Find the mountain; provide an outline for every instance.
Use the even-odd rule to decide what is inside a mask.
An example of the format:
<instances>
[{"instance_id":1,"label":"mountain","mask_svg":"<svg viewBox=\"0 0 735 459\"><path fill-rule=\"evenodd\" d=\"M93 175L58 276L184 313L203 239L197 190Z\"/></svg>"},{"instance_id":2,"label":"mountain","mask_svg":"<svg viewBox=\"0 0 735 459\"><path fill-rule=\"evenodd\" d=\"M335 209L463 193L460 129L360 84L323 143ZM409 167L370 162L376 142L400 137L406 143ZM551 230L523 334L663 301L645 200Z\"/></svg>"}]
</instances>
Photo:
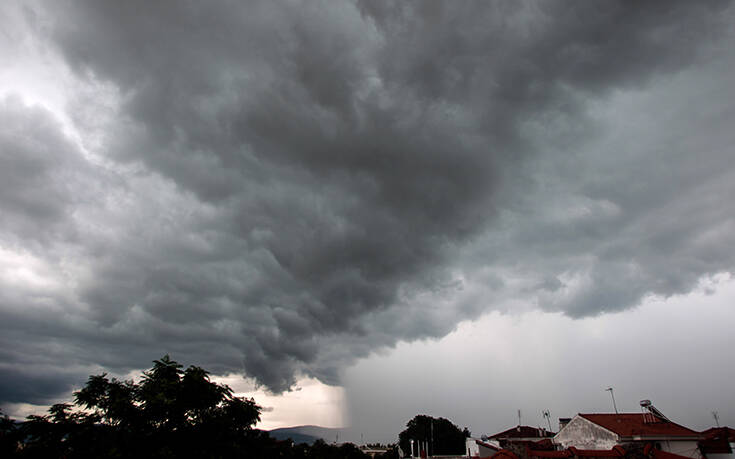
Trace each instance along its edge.
<instances>
[{"instance_id":1,"label":"mountain","mask_svg":"<svg viewBox=\"0 0 735 459\"><path fill-rule=\"evenodd\" d=\"M267 432L272 436L279 440L291 439L296 443L305 443L312 444L318 439L322 439L328 443L334 442L340 434L342 429L336 428L328 428L310 425L300 426L274 429Z\"/></svg>"}]
</instances>

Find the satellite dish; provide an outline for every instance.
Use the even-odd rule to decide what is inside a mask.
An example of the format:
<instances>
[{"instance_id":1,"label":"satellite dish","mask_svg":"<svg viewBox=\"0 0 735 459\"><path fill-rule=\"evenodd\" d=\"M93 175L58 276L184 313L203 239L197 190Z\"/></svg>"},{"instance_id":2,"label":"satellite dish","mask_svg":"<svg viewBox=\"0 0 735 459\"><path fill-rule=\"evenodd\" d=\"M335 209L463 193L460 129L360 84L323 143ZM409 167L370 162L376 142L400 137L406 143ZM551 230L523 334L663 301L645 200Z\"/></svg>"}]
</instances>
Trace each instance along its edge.
<instances>
[{"instance_id":1,"label":"satellite dish","mask_svg":"<svg viewBox=\"0 0 735 459\"><path fill-rule=\"evenodd\" d=\"M640 401L640 406L643 407L648 407L652 405L652 403L650 400L646 399Z\"/></svg>"}]
</instances>

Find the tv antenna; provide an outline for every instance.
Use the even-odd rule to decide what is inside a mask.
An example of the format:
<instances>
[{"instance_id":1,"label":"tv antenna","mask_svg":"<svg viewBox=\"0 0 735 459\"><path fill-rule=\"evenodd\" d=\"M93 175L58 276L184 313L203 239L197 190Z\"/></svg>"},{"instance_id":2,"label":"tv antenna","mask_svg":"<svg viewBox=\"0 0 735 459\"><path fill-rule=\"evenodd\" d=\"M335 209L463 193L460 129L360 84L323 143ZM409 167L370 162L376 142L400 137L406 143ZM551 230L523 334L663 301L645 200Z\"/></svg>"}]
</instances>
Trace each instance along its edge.
<instances>
[{"instance_id":1,"label":"tv antenna","mask_svg":"<svg viewBox=\"0 0 735 459\"><path fill-rule=\"evenodd\" d=\"M613 387L609 387L604 391L609 391L611 395L614 408L616 414L618 414L618 410L617 409L613 391Z\"/></svg>"},{"instance_id":2,"label":"tv antenna","mask_svg":"<svg viewBox=\"0 0 735 459\"><path fill-rule=\"evenodd\" d=\"M552 430L550 420L550 414L549 410L544 410L543 412L542 410L542 415L545 419L546 418L549 428L549 432L553 431Z\"/></svg>"},{"instance_id":3,"label":"tv antenna","mask_svg":"<svg viewBox=\"0 0 735 459\"><path fill-rule=\"evenodd\" d=\"M716 425L718 428L720 427L719 422L719 415L717 411L712 411L712 415L715 421Z\"/></svg>"}]
</instances>

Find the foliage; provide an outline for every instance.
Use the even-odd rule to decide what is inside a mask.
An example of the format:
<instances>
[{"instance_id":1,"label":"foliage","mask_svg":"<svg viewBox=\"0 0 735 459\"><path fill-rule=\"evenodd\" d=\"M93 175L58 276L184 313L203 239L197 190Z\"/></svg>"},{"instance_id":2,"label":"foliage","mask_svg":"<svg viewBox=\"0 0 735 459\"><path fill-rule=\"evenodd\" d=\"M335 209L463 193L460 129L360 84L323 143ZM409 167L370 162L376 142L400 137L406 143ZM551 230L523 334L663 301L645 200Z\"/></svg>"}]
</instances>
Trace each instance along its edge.
<instances>
[{"instance_id":1,"label":"foliage","mask_svg":"<svg viewBox=\"0 0 735 459\"><path fill-rule=\"evenodd\" d=\"M351 443L345 443L339 446L330 445L321 439L317 439L311 447L310 454L306 457L317 459L362 459L367 457L358 447Z\"/></svg>"},{"instance_id":2,"label":"foliage","mask_svg":"<svg viewBox=\"0 0 735 459\"><path fill-rule=\"evenodd\" d=\"M14 453L17 449L20 441L20 435L19 430L15 422L6 415L0 411L0 457L8 457Z\"/></svg>"},{"instance_id":3,"label":"foliage","mask_svg":"<svg viewBox=\"0 0 735 459\"><path fill-rule=\"evenodd\" d=\"M400 447L405 454L410 454L411 450L411 445L410 440L414 439L414 450L418 447L417 442L426 442L429 450L429 454L438 455L448 455L463 454L465 450L465 433L450 421L444 418L435 418L425 415L417 415L407 423L406 429L399 434L399 443Z\"/></svg>"},{"instance_id":4,"label":"foliage","mask_svg":"<svg viewBox=\"0 0 735 459\"><path fill-rule=\"evenodd\" d=\"M67 404L53 405L46 416L29 416L25 423L16 423L0 413L0 457L87 458L105 457L118 458L166 458L183 457L206 458L240 457L255 458L365 458L364 454L352 444L336 446L320 442L311 447L304 444L295 446L289 441L277 441L266 433L252 428L260 419L261 408L254 400L236 397L228 386L211 382L208 371L192 365L186 369L166 355L143 373L141 383L108 378L107 374L90 376L85 386L74 394L74 406Z\"/></svg>"}]
</instances>

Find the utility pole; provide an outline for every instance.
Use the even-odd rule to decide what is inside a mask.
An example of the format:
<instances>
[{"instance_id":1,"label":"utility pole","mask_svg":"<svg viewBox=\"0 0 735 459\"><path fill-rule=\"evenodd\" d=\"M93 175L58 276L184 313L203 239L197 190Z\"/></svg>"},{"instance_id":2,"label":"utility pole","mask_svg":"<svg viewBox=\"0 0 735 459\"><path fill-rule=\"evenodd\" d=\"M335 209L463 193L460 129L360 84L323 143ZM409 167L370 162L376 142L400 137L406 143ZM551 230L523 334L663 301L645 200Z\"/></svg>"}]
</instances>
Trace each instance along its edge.
<instances>
[{"instance_id":1,"label":"utility pole","mask_svg":"<svg viewBox=\"0 0 735 459\"><path fill-rule=\"evenodd\" d=\"M616 405L613 391L613 387L609 387L606 389L605 390L610 392L612 398L614 409L616 414L618 414L618 411Z\"/></svg>"}]
</instances>

